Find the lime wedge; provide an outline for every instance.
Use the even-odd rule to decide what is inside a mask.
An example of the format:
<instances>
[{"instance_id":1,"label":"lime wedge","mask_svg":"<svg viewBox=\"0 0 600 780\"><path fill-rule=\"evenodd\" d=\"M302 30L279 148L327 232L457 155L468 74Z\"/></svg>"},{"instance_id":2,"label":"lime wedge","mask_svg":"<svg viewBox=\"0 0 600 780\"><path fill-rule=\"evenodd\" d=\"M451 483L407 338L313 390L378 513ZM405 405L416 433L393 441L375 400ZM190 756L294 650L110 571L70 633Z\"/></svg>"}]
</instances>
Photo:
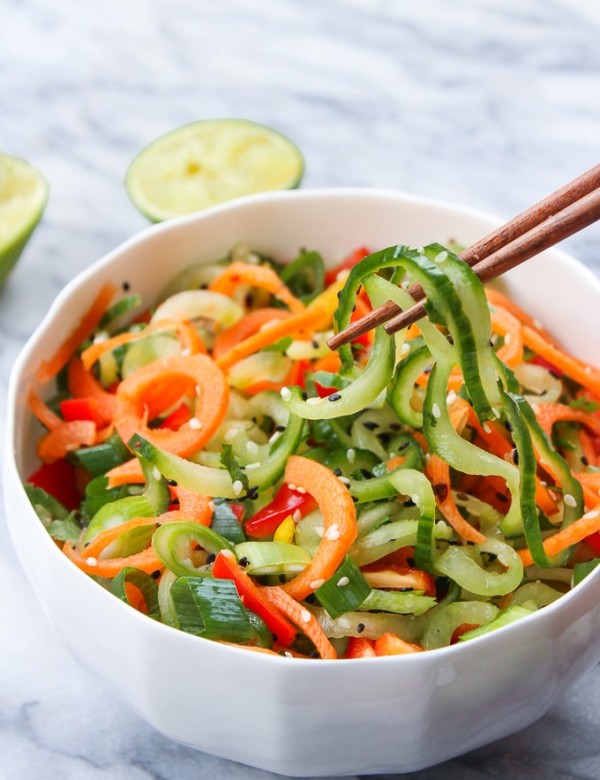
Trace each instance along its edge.
<instances>
[{"instance_id":1,"label":"lime wedge","mask_svg":"<svg viewBox=\"0 0 600 780\"><path fill-rule=\"evenodd\" d=\"M138 210L151 221L157 222L197 211L245 195L271 190L296 188L299 184L304 173L304 159L298 147L284 135L268 127L243 119L215 119L194 122L176 129L160 137L142 150L134 159L127 170L125 183L128 195Z\"/></svg>"},{"instance_id":2,"label":"lime wedge","mask_svg":"<svg viewBox=\"0 0 600 780\"><path fill-rule=\"evenodd\" d=\"M25 160L0 152L0 284L4 281L18 260L30 237L41 218L47 201L49 189L47 182L39 172Z\"/></svg>"}]
</instances>

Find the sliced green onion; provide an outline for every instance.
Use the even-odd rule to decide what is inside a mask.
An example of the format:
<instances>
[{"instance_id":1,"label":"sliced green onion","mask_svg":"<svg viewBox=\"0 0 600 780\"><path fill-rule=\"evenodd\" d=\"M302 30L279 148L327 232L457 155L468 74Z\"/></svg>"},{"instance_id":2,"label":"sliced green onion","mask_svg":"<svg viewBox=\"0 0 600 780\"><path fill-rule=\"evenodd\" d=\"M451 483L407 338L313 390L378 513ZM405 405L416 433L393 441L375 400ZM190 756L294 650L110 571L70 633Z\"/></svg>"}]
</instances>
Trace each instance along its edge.
<instances>
[{"instance_id":1,"label":"sliced green onion","mask_svg":"<svg viewBox=\"0 0 600 780\"><path fill-rule=\"evenodd\" d=\"M126 584L132 584L140 590L144 598L148 616L154 619L160 619L160 613L158 597L158 587L156 582L153 577L138 569L131 567L126 567L120 571L118 575L112 579L110 589L113 594L126 603L130 603L126 590Z\"/></svg>"},{"instance_id":2,"label":"sliced green onion","mask_svg":"<svg viewBox=\"0 0 600 780\"><path fill-rule=\"evenodd\" d=\"M359 568L349 556L345 556L344 560L333 576L314 591L316 597L332 618L336 618L350 611L355 610L362 605L371 592L371 588Z\"/></svg>"},{"instance_id":3,"label":"sliced green onion","mask_svg":"<svg viewBox=\"0 0 600 780\"><path fill-rule=\"evenodd\" d=\"M237 643L247 643L255 637L255 630L241 601L234 583L229 580L186 576L177 578L171 587L171 594L180 627L186 632L209 639L222 640Z\"/></svg>"}]
</instances>

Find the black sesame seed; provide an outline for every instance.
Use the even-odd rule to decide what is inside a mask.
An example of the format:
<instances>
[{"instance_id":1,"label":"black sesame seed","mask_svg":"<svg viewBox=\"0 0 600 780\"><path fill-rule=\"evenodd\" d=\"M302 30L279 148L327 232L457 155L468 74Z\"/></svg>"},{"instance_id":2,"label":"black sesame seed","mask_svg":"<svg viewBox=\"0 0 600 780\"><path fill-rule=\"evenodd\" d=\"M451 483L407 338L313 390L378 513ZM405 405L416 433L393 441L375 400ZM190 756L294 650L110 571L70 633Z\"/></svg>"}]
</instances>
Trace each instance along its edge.
<instances>
[{"instance_id":1,"label":"black sesame seed","mask_svg":"<svg viewBox=\"0 0 600 780\"><path fill-rule=\"evenodd\" d=\"M414 588L410 587L402 587L397 589L400 592L413 592L414 590Z\"/></svg>"},{"instance_id":2,"label":"black sesame seed","mask_svg":"<svg viewBox=\"0 0 600 780\"><path fill-rule=\"evenodd\" d=\"M338 400L342 397L340 393L335 392L329 395L328 398L329 401L334 402Z\"/></svg>"},{"instance_id":3,"label":"black sesame seed","mask_svg":"<svg viewBox=\"0 0 600 780\"><path fill-rule=\"evenodd\" d=\"M400 423L391 423L390 426L389 426L392 431L400 431L402 426L401 425ZM408 442L407 442L405 446L408 446Z\"/></svg>"},{"instance_id":4,"label":"black sesame seed","mask_svg":"<svg viewBox=\"0 0 600 780\"><path fill-rule=\"evenodd\" d=\"M213 563L216 558L216 556L214 553L210 553L207 555L206 562L208 564L209 564Z\"/></svg>"},{"instance_id":5,"label":"black sesame seed","mask_svg":"<svg viewBox=\"0 0 600 780\"><path fill-rule=\"evenodd\" d=\"M244 556L238 560L239 567L240 566L244 568L247 567L248 563L249 563L248 558Z\"/></svg>"},{"instance_id":6,"label":"black sesame seed","mask_svg":"<svg viewBox=\"0 0 600 780\"><path fill-rule=\"evenodd\" d=\"M319 342L315 339L313 339L311 343L312 347L316 350L319 346Z\"/></svg>"},{"instance_id":7,"label":"black sesame seed","mask_svg":"<svg viewBox=\"0 0 600 780\"><path fill-rule=\"evenodd\" d=\"M274 430L274 432L283 432L286 430L285 426L281 425L277 425Z\"/></svg>"},{"instance_id":8,"label":"black sesame seed","mask_svg":"<svg viewBox=\"0 0 600 780\"><path fill-rule=\"evenodd\" d=\"M123 281L122 284L122 288L124 292L125 292L129 291L130 287L130 283L127 281Z\"/></svg>"},{"instance_id":9,"label":"black sesame seed","mask_svg":"<svg viewBox=\"0 0 600 780\"><path fill-rule=\"evenodd\" d=\"M306 401L308 397L307 393L304 391L303 390L301 394L302 400Z\"/></svg>"},{"instance_id":10,"label":"black sesame seed","mask_svg":"<svg viewBox=\"0 0 600 780\"><path fill-rule=\"evenodd\" d=\"M580 460L581 462L584 466L588 466L589 465L589 461L587 457L585 456L581 456Z\"/></svg>"},{"instance_id":11,"label":"black sesame seed","mask_svg":"<svg viewBox=\"0 0 600 780\"><path fill-rule=\"evenodd\" d=\"M407 565L410 567L414 567L415 563L415 562L414 558L410 557L407 557L406 560Z\"/></svg>"},{"instance_id":12,"label":"black sesame seed","mask_svg":"<svg viewBox=\"0 0 600 780\"><path fill-rule=\"evenodd\" d=\"M512 424L508 421L507 420L504 424L505 427L508 432L512 432L513 428Z\"/></svg>"},{"instance_id":13,"label":"black sesame seed","mask_svg":"<svg viewBox=\"0 0 600 780\"><path fill-rule=\"evenodd\" d=\"M178 484L176 480L171 479L167 479L167 484L173 487L176 487Z\"/></svg>"},{"instance_id":14,"label":"black sesame seed","mask_svg":"<svg viewBox=\"0 0 600 780\"><path fill-rule=\"evenodd\" d=\"M358 623L356 627L357 633L361 633L365 630L365 626L366 627L364 623Z\"/></svg>"},{"instance_id":15,"label":"black sesame seed","mask_svg":"<svg viewBox=\"0 0 600 780\"><path fill-rule=\"evenodd\" d=\"M409 441L405 441L407 442L402 443L397 449L398 452L402 452L404 450L409 446L410 442Z\"/></svg>"},{"instance_id":16,"label":"black sesame seed","mask_svg":"<svg viewBox=\"0 0 600 780\"><path fill-rule=\"evenodd\" d=\"M432 366L429 366L424 369L423 373L428 374L432 371Z\"/></svg>"},{"instance_id":17,"label":"black sesame seed","mask_svg":"<svg viewBox=\"0 0 600 780\"><path fill-rule=\"evenodd\" d=\"M500 492L497 492L496 495L497 500L502 503L507 503L509 499L506 495Z\"/></svg>"},{"instance_id":18,"label":"black sesame seed","mask_svg":"<svg viewBox=\"0 0 600 780\"><path fill-rule=\"evenodd\" d=\"M451 344L454 344L454 342L453 338L451 334L447 334L446 339L447 337L447 341Z\"/></svg>"},{"instance_id":19,"label":"black sesame seed","mask_svg":"<svg viewBox=\"0 0 600 780\"><path fill-rule=\"evenodd\" d=\"M512 450L511 455L514 464L518 466L519 461L519 457L517 449L516 448Z\"/></svg>"},{"instance_id":20,"label":"black sesame seed","mask_svg":"<svg viewBox=\"0 0 600 780\"><path fill-rule=\"evenodd\" d=\"M286 582L286 578L285 574L282 573L278 575L278 579L280 583L284 583Z\"/></svg>"},{"instance_id":21,"label":"black sesame seed","mask_svg":"<svg viewBox=\"0 0 600 780\"><path fill-rule=\"evenodd\" d=\"M438 483L433 486L433 491L437 498L442 502L444 502L448 496L449 490L447 483Z\"/></svg>"},{"instance_id":22,"label":"black sesame seed","mask_svg":"<svg viewBox=\"0 0 600 780\"><path fill-rule=\"evenodd\" d=\"M403 506L407 507L411 507L415 506L415 502L411 499L408 499L403 502Z\"/></svg>"},{"instance_id":23,"label":"black sesame seed","mask_svg":"<svg viewBox=\"0 0 600 780\"><path fill-rule=\"evenodd\" d=\"M364 422L363 421L363 426L368 430L373 431L379 428L379 424L374 421L370 421L368 420Z\"/></svg>"},{"instance_id":24,"label":"black sesame seed","mask_svg":"<svg viewBox=\"0 0 600 780\"><path fill-rule=\"evenodd\" d=\"M372 477L372 473L366 469L365 468L361 468L360 471L361 475L366 479L368 479Z\"/></svg>"},{"instance_id":25,"label":"black sesame seed","mask_svg":"<svg viewBox=\"0 0 600 780\"><path fill-rule=\"evenodd\" d=\"M334 470L333 468L333 472L336 476L340 476L342 475L342 471L341 468L335 468Z\"/></svg>"}]
</instances>

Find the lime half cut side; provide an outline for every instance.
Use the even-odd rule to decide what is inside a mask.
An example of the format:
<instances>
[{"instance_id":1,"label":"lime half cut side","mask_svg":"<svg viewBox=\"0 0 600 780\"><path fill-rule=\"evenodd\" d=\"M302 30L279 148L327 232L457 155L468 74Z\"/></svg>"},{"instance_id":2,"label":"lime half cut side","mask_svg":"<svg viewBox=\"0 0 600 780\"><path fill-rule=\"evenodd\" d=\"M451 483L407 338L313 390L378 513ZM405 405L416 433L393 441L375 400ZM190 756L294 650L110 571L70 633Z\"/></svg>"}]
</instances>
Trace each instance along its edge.
<instances>
[{"instance_id":1,"label":"lime half cut side","mask_svg":"<svg viewBox=\"0 0 600 780\"><path fill-rule=\"evenodd\" d=\"M0 284L4 281L22 253L30 237L41 219L48 197L49 187L43 176L25 160L0 152Z\"/></svg>"},{"instance_id":2,"label":"lime half cut side","mask_svg":"<svg viewBox=\"0 0 600 780\"><path fill-rule=\"evenodd\" d=\"M178 128L160 137L143 149L134 159L127 170L125 183L128 195L135 206L145 217L155 222L190 213L239 197L265 191L296 188L300 183L304 170L304 159L299 149L289 138L270 128L248 120L231 118L198 121Z\"/></svg>"}]
</instances>

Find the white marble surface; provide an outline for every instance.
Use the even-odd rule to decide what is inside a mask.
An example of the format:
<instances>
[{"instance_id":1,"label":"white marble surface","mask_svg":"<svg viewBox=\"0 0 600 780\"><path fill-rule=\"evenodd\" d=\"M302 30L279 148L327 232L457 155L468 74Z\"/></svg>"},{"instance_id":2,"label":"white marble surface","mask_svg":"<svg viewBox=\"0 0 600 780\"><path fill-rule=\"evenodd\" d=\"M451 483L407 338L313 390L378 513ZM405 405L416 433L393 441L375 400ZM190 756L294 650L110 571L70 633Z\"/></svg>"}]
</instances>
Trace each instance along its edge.
<instances>
[{"instance_id":1,"label":"white marble surface","mask_svg":"<svg viewBox=\"0 0 600 780\"><path fill-rule=\"evenodd\" d=\"M509 216L597 162L600 131L600 7L595 0L426 0L414 4L390 0L269 0L171 0L106 0L96 4L65 0L0 0L0 148L34 161L50 180L52 192L45 218L9 282L0 293L0 406L5 402L7 378L15 356L65 282L145 224L126 198L122 184L125 167L138 149L161 132L202 117L241 116L270 124L294 137L307 156L306 187L349 185L386 187L447 199ZM13 558L2 517L0 536L0 777L27 780L44 777L127 780L240 777L264 780L274 776L191 751L156 734L72 661L52 634ZM522 733L435 768L406 776L415 780L506 778L600 778L600 670L596 668L570 690L540 722ZM600 230L597 226L567 242L565 246L600 273Z\"/></svg>"}]
</instances>

